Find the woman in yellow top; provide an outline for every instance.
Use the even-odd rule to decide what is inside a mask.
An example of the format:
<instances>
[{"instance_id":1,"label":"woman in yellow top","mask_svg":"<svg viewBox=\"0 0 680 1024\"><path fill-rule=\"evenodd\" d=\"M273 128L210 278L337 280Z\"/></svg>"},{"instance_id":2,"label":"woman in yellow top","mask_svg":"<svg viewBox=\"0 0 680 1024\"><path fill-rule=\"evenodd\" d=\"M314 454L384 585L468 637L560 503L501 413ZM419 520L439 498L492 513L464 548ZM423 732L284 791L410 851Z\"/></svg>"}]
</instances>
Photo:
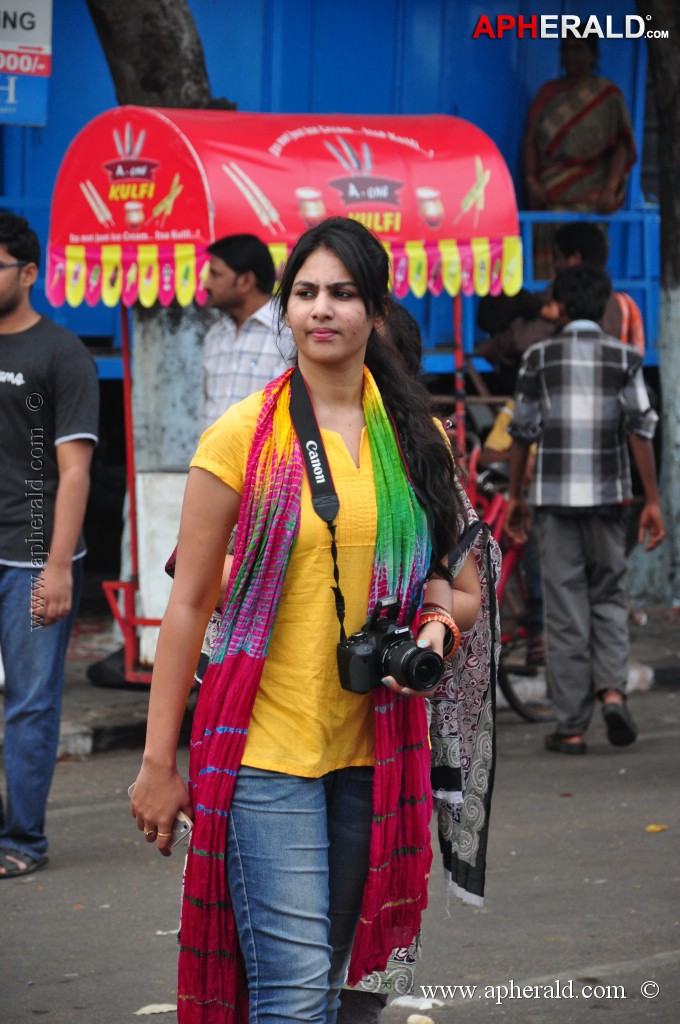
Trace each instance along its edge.
<instances>
[{"instance_id":1,"label":"woman in yellow top","mask_svg":"<svg viewBox=\"0 0 680 1024\"><path fill-rule=\"evenodd\" d=\"M393 358L376 333L389 308L387 256L377 239L357 222L335 217L302 235L286 266L279 293L282 314L296 341L299 366L225 413L202 437L190 471L181 520L174 585L159 638L152 685L146 748L131 807L139 828L167 856L172 822L179 808L195 819L185 877L181 926L178 1019L183 1024L256 1020L262 1024L333 1023L350 956L349 981L383 967L392 948L409 942L419 927L429 871L430 761L424 700L438 680L438 658L475 619L480 587L472 559L457 577L455 599L446 568L447 553L455 546L458 518L452 504L454 466L445 439L429 415L427 394ZM176 769L176 747L181 719L206 624L216 600L228 538L237 523L237 541L222 624L201 689L192 732L189 790ZM311 493L330 476L339 503L330 526L315 511ZM359 645L343 640L361 628L382 600L389 610ZM318 433L291 413L291 394L310 401ZM416 618L418 647L404 634L393 635L390 615L399 607L399 629ZM369 675L369 692L352 692L344 686Z\"/></svg>"}]
</instances>

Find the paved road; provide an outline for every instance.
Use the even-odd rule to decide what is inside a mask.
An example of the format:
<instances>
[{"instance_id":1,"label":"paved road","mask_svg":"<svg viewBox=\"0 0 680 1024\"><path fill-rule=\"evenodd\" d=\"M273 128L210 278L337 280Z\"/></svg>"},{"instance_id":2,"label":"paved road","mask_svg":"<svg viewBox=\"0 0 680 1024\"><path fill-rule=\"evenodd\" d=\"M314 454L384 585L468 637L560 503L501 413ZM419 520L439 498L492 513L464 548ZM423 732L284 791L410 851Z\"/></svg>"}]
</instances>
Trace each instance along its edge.
<instances>
[{"instance_id":1,"label":"paved road","mask_svg":"<svg viewBox=\"0 0 680 1024\"><path fill-rule=\"evenodd\" d=\"M83 760L66 760L58 763L49 810L50 866L24 879L0 881L0 908L4 949L0 962L0 1020L5 1024L122 1024L126 1021L147 1020L176 1024L175 1012L145 1018L133 1016L142 1006L176 1003L176 936L183 857L174 856L167 861L146 847L129 815L126 789L137 773L139 752L114 751Z\"/></svg>"},{"instance_id":2,"label":"paved road","mask_svg":"<svg viewBox=\"0 0 680 1024\"><path fill-rule=\"evenodd\" d=\"M475 991L436 992L441 1007L426 1009L388 1007L386 1023L394 1024L417 1012L431 1017L438 1024L487 1020L524 1024L590 1024L599 1019L611 1024L676 1024L680 1017L680 801L678 797L680 758L680 689L661 688L630 698L641 732L636 746L618 751L608 746L599 720L590 728L590 752L581 759L541 753L542 726L526 726L508 711L499 717L497 782L494 797L485 907L480 912L451 901L447 917L446 900L437 898L435 871L424 931L424 954L418 970L418 986L477 986ZM646 994L660 990L657 998L644 998L640 990L647 981ZM651 824L668 826L666 831L646 832Z\"/></svg>"},{"instance_id":3,"label":"paved road","mask_svg":"<svg viewBox=\"0 0 680 1024\"><path fill-rule=\"evenodd\" d=\"M607 1024L677 1024L680 998L679 803L680 689L660 688L633 697L631 704L642 729L637 746L618 752L607 746L600 722L591 730L589 755L573 759L541 753L542 727L527 726L508 711L500 714L498 774L492 825L487 905L479 912L451 901L449 917L439 892L440 868L435 869L418 981L423 986L479 986L475 992L435 993L441 1005L426 1009L389 1005L384 1024L401 1024L416 1011L441 1024L487 1020L526 1024L584 1024L606 1019ZM0 1021L6 1024L124 1024L146 1005L175 1003L175 945L182 857L163 860L142 842L127 814L126 787L136 774L139 752L114 750L83 760L65 760L58 765L49 813L51 866L22 881L0 881L3 949L0 959ZM643 999L640 986L649 981L660 985L656 999ZM175 1024L174 1011L148 1019ZM589 999L582 991L583 985L600 986ZM646 832L649 824L667 825L667 831ZM520 999L517 994L528 985L538 986ZM556 978L563 996L555 998Z\"/></svg>"}]
</instances>

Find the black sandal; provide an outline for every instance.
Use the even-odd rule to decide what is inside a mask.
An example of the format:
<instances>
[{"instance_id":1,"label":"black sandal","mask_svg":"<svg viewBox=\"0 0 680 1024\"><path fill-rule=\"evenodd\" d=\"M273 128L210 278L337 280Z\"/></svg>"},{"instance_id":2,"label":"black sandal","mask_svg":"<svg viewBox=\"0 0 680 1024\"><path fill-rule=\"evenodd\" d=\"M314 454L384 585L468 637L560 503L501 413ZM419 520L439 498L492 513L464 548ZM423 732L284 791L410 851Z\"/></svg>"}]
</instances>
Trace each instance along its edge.
<instances>
[{"instance_id":1,"label":"black sandal","mask_svg":"<svg viewBox=\"0 0 680 1024\"><path fill-rule=\"evenodd\" d=\"M547 751L560 753L568 755L584 755L588 749L585 741L573 742L568 742L570 737L558 733L554 733L545 737L544 744Z\"/></svg>"},{"instance_id":2,"label":"black sandal","mask_svg":"<svg viewBox=\"0 0 680 1024\"><path fill-rule=\"evenodd\" d=\"M608 739L611 744L617 746L626 746L632 744L637 736L637 730L631 714L625 702L619 702L609 701L602 704L602 712L607 732Z\"/></svg>"},{"instance_id":3,"label":"black sandal","mask_svg":"<svg viewBox=\"0 0 680 1024\"><path fill-rule=\"evenodd\" d=\"M0 848L0 869L0 879L25 876L43 867L49 862L46 855L36 856L11 848Z\"/></svg>"}]
</instances>

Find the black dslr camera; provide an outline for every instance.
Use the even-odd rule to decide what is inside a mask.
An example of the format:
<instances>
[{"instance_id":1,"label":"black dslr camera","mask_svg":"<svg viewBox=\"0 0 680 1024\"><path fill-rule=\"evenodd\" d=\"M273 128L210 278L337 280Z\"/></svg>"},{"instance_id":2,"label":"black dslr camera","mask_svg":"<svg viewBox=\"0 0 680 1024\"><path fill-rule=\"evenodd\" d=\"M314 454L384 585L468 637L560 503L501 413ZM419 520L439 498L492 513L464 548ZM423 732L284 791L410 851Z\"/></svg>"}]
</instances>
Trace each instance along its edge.
<instances>
[{"instance_id":1,"label":"black dslr camera","mask_svg":"<svg viewBox=\"0 0 680 1024\"><path fill-rule=\"evenodd\" d=\"M350 635L344 643L338 643L337 656L340 681L343 688L354 693L364 694L380 684L382 677L392 675L400 685L418 691L429 690L439 682L443 671L444 660L434 651L418 648L410 629L406 626L398 627L396 622L401 606L396 596L387 596L378 601L369 619L361 630Z\"/></svg>"}]
</instances>

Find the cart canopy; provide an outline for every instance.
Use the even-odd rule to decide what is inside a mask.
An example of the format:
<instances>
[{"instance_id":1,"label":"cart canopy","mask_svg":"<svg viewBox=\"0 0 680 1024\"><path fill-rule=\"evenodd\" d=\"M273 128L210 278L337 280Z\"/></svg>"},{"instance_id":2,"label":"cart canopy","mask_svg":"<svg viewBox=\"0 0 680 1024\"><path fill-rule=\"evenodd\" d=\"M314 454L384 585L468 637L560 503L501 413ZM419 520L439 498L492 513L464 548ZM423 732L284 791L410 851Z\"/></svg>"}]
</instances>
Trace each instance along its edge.
<instances>
[{"instance_id":1,"label":"cart canopy","mask_svg":"<svg viewBox=\"0 0 680 1024\"><path fill-rule=\"evenodd\" d=\"M411 293L515 294L521 286L522 264L515 193L510 174L495 144L472 123L449 116L382 116L249 113L122 106L98 115L75 137L64 158L55 185L51 214L46 290L52 304L154 305L205 301L206 245L227 234L254 233L268 244L278 271L301 232L328 216L343 215L360 221L376 233L392 257L394 291L398 298Z\"/></svg>"}]
</instances>

